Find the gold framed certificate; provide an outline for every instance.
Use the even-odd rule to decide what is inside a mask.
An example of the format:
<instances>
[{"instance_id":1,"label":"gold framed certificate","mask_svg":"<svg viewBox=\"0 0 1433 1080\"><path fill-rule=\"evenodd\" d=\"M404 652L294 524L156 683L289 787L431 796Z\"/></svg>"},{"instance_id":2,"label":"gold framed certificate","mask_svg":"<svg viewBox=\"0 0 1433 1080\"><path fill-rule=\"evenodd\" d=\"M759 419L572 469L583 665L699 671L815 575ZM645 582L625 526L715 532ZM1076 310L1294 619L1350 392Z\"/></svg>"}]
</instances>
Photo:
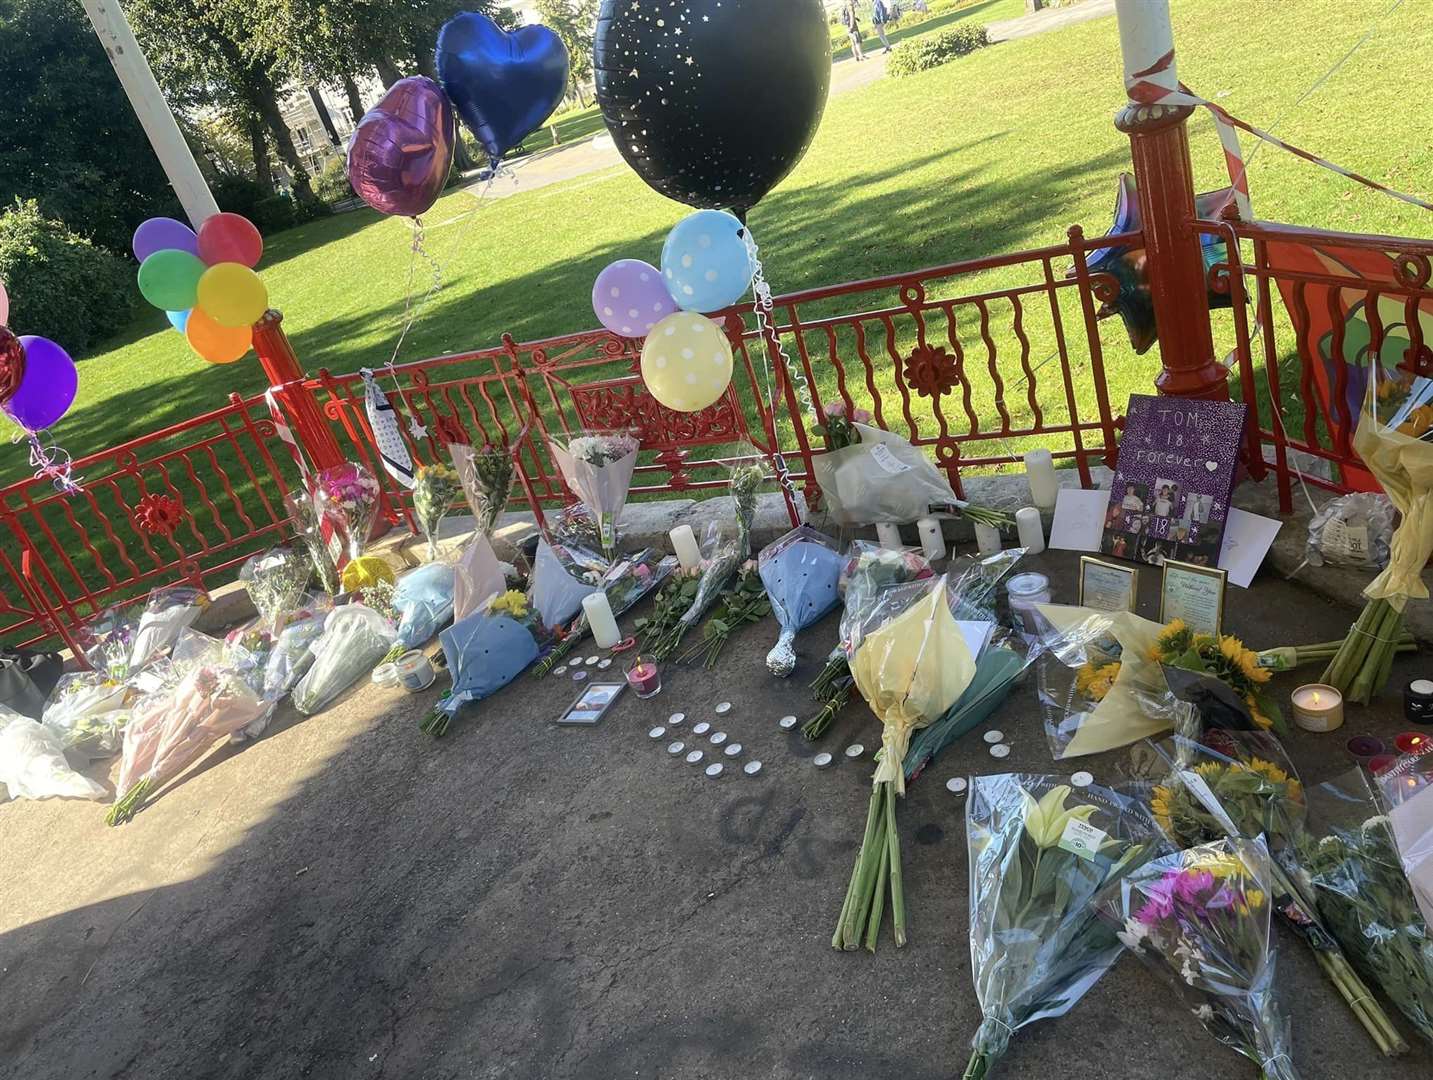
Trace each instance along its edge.
<instances>
[{"instance_id":1,"label":"gold framed certificate","mask_svg":"<svg viewBox=\"0 0 1433 1080\"><path fill-rule=\"evenodd\" d=\"M1080 606L1100 611L1111 612L1133 611L1136 605L1137 593L1137 569L1108 562L1087 555L1081 557L1078 602Z\"/></svg>"},{"instance_id":2,"label":"gold framed certificate","mask_svg":"<svg viewBox=\"0 0 1433 1080\"><path fill-rule=\"evenodd\" d=\"M1220 634L1227 577L1225 570L1170 560L1166 560L1163 567L1160 621L1166 623L1179 618L1196 633Z\"/></svg>"}]
</instances>

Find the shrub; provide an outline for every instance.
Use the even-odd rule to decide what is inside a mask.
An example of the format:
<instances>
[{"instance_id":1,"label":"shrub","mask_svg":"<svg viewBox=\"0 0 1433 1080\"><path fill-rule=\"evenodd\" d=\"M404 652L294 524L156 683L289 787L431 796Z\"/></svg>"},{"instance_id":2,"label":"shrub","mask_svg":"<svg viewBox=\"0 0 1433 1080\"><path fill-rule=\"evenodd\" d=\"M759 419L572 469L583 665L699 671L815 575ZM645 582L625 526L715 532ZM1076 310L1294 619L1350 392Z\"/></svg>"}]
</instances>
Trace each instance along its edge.
<instances>
[{"instance_id":1,"label":"shrub","mask_svg":"<svg viewBox=\"0 0 1433 1080\"><path fill-rule=\"evenodd\" d=\"M118 331L132 319L141 304L133 264L71 231L64 223L43 217L35 200L17 201L0 214L0 280L4 281L11 300L10 327L18 334L34 334L52 339L74 355Z\"/></svg>"},{"instance_id":2,"label":"shrub","mask_svg":"<svg viewBox=\"0 0 1433 1080\"><path fill-rule=\"evenodd\" d=\"M262 198L254 204L249 215L250 219L264 236L292 227L297 221L293 200L287 195L279 194Z\"/></svg>"},{"instance_id":3,"label":"shrub","mask_svg":"<svg viewBox=\"0 0 1433 1080\"><path fill-rule=\"evenodd\" d=\"M211 190L221 210L238 214L254 220L254 208L260 201L273 196L255 181L245 176L234 174L221 174L211 186Z\"/></svg>"},{"instance_id":4,"label":"shrub","mask_svg":"<svg viewBox=\"0 0 1433 1080\"><path fill-rule=\"evenodd\" d=\"M898 44L893 51L887 63L887 73L894 77L906 76L936 67L989 44L985 26L959 26Z\"/></svg>"},{"instance_id":5,"label":"shrub","mask_svg":"<svg viewBox=\"0 0 1433 1080\"><path fill-rule=\"evenodd\" d=\"M354 193L347 178L346 159L343 155L337 155L328 160L314 182L314 191L318 198L326 203L336 203L351 197Z\"/></svg>"}]
</instances>

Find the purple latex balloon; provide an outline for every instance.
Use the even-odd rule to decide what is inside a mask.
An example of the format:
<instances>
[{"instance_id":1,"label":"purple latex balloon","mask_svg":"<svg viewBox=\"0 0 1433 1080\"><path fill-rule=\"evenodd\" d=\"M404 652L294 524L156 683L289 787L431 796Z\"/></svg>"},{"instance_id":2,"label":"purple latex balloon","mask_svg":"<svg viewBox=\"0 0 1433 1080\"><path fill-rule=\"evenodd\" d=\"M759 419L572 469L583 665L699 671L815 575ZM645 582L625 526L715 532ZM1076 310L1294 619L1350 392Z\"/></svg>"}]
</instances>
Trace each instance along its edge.
<instances>
[{"instance_id":1,"label":"purple latex balloon","mask_svg":"<svg viewBox=\"0 0 1433 1080\"><path fill-rule=\"evenodd\" d=\"M364 115L353 135L348 152L348 179L355 192L373 208L385 214L415 216L427 212L441 193L449 176L454 153L454 117L452 107L436 82L417 75L397 81L378 104Z\"/></svg>"},{"instance_id":2,"label":"purple latex balloon","mask_svg":"<svg viewBox=\"0 0 1433 1080\"><path fill-rule=\"evenodd\" d=\"M14 396L5 404L5 409L16 422L28 430L37 431L50 427L67 412L75 397L77 389L77 372L74 362L65 350L55 342L39 336L25 335L18 338L25 349L25 373Z\"/></svg>"},{"instance_id":3,"label":"purple latex balloon","mask_svg":"<svg viewBox=\"0 0 1433 1080\"><path fill-rule=\"evenodd\" d=\"M175 249L186 251L198 256L197 234L186 224L168 217L156 217L147 220L137 227L132 237L132 249L136 257L141 263L150 255L160 250Z\"/></svg>"},{"instance_id":4,"label":"purple latex balloon","mask_svg":"<svg viewBox=\"0 0 1433 1080\"><path fill-rule=\"evenodd\" d=\"M644 337L658 321L677 311L678 307L665 286L660 271L644 261L624 258L611 264L599 274L594 285L592 297L594 313L605 328L624 337Z\"/></svg>"}]
</instances>

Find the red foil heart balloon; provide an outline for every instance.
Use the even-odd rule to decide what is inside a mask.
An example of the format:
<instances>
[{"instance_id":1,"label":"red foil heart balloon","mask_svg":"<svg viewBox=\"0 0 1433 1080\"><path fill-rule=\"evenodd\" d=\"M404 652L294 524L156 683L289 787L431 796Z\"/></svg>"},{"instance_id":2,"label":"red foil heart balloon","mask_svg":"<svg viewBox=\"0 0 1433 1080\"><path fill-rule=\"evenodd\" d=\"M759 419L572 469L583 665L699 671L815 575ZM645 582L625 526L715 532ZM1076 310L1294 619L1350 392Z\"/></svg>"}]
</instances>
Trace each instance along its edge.
<instances>
[{"instance_id":1,"label":"red foil heart balloon","mask_svg":"<svg viewBox=\"0 0 1433 1080\"><path fill-rule=\"evenodd\" d=\"M348 154L348 178L355 192L373 208L388 215L418 216L430 209L447 183L454 155L454 115L450 103L436 82L417 75L397 81L378 104L365 114L352 137Z\"/></svg>"},{"instance_id":2,"label":"red foil heart balloon","mask_svg":"<svg viewBox=\"0 0 1433 1080\"><path fill-rule=\"evenodd\" d=\"M0 405L7 403L19 388L25 369L25 352L23 344L8 328L0 325Z\"/></svg>"}]
</instances>

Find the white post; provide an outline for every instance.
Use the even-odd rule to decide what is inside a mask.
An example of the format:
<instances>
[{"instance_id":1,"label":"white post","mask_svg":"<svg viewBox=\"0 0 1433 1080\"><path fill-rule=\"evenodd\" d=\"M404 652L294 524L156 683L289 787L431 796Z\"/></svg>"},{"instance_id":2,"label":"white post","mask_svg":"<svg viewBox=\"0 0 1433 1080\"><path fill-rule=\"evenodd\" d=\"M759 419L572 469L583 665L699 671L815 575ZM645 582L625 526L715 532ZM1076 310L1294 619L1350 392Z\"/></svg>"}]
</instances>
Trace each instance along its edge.
<instances>
[{"instance_id":1,"label":"white post","mask_svg":"<svg viewBox=\"0 0 1433 1080\"><path fill-rule=\"evenodd\" d=\"M86 12L102 44L170 182L192 225L196 230L202 222L220 211L139 46L117 0L82 0Z\"/></svg>"},{"instance_id":2,"label":"white post","mask_svg":"<svg viewBox=\"0 0 1433 1080\"><path fill-rule=\"evenodd\" d=\"M1170 12L1168 0L1116 0L1116 12L1127 88L1140 81L1154 83L1172 92L1179 88L1173 56L1174 47ZM1151 72L1166 55L1171 58L1167 66Z\"/></svg>"}]
</instances>

